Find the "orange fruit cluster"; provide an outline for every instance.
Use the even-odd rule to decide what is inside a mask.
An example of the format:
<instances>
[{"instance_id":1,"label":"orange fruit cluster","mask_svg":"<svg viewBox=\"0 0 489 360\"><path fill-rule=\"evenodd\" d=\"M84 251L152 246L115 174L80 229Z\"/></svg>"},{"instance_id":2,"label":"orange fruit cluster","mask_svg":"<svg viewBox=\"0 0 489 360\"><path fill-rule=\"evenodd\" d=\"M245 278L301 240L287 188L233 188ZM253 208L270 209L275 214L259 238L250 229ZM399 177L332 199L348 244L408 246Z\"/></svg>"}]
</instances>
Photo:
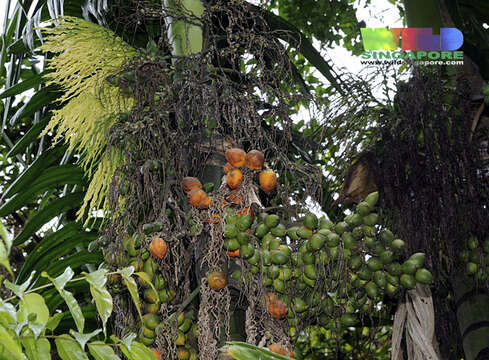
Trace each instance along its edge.
<instances>
[{"instance_id":1,"label":"orange fruit cluster","mask_svg":"<svg viewBox=\"0 0 489 360\"><path fill-rule=\"evenodd\" d=\"M211 203L211 199L202 189L202 184L197 178L193 177L185 177L182 181L181 185L183 190L188 196L190 205L191 205L199 209L207 209Z\"/></svg>"},{"instance_id":2,"label":"orange fruit cluster","mask_svg":"<svg viewBox=\"0 0 489 360\"><path fill-rule=\"evenodd\" d=\"M226 182L230 189L235 190L242 184L243 176L242 171L238 168L245 166L252 170L261 170L259 177L259 181L261 189L268 194L276 188L277 182L277 177L274 171L269 169L262 170L264 165L265 159L264 154L258 150L251 150L246 154L243 149L235 148L231 148L226 151L225 156L227 161L228 161L224 167L224 172L226 175ZM230 202L234 202L233 200L229 200Z\"/></svg>"}]
</instances>

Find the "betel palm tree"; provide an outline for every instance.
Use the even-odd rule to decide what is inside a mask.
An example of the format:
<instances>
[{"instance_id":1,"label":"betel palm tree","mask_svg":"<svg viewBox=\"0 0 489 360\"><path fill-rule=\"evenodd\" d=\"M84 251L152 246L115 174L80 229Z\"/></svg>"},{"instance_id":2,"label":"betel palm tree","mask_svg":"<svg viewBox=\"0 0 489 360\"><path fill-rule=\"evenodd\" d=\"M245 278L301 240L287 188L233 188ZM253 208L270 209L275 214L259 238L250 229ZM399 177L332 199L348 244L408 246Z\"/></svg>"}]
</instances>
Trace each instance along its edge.
<instances>
[{"instance_id":1,"label":"betel palm tree","mask_svg":"<svg viewBox=\"0 0 489 360\"><path fill-rule=\"evenodd\" d=\"M14 15L5 22L1 63L1 69L6 89L1 95L5 102L3 114L4 127L2 132L7 158L16 157L16 162L12 171L7 160L4 166L12 175L5 184L0 211L1 217L11 216L11 224L17 228L14 245L18 252L18 259L13 265L17 280L22 283L34 270L39 274L43 269L53 276L59 275L68 266L77 271L85 269L91 270L102 261L101 251L90 252L87 247L96 237L101 221L87 223L93 230L89 230L77 219L75 214L85 199L90 209L107 200L109 177L105 178L95 175L84 172L80 166L80 159L90 164L90 155L96 169L104 169L104 162L99 162L98 156L105 150L103 140L96 153L91 153L81 145L93 145L93 139L74 139L74 146L66 147L62 142L58 143L52 127L45 128L48 123L54 124L58 115L64 120L72 114L71 123L61 123L61 129L76 130L71 134L83 136L86 129L73 122L84 115L74 102L68 102L73 107L52 100L67 100L74 95L78 98L89 95L81 93L70 94L69 89L59 87L61 81L45 82L49 78L53 78L41 60L36 49L41 45L39 26L41 22L61 15L79 17L83 15L97 19L102 25L105 21L103 11L108 10L90 2L85 3L73 1L62 3L55 2L27 2L15 3ZM164 3L168 11L173 12L173 20L169 20L169 40L174 57L188 56L203 50L203 38L199 18L202 14L202 4L181 7L179 3ZM301 39L298 31L272 14L264 14L277 31L287 29L286 35L280 34L284 39L293 43L335 84L336 80L329 65L324 61L305 38ZM87 284L73 283L67 288L83 299L86 318L95 322L95 317L88 293ZM51 310L57 309L63 299L54 291L46 289L43 293ZM146 44L149 30L135 30L135 44ZM34 95L16 104L16 100L26 91L33 89ZM275 133L274 124L263 123L264 128L271 134ZM109 175L113 175L117 164L106 161L105 165L115 166L107 171ZM52 45L44 49L54 52L64 49ZM126 73L128 86L121 90L130 90L131 80L130 73ZM109 123L114 120L114 113L104 113ZM38 277L33 284L42 285L46 280ZM273 68L273 60L266 58L268 69ZM53 55L47 52L42 60L49 60ZM190 16L190 20L182 20L182 13ZM79 62L80 67L75 71L81 71L86 62ZM122 32L126 40L134 35ZM96 109L97 103L92 102L91 112ZM128 47L126 55L132 55ZM121 107L118 112L128 111ZM65 37L65 46L70 39ZM58 63L61 69L66 65ZM336 83L338 91L343 91ZM14 5L9 2L7 8ZM297 71L294 76L298 81Z\"/></svg>"}]
</instances>

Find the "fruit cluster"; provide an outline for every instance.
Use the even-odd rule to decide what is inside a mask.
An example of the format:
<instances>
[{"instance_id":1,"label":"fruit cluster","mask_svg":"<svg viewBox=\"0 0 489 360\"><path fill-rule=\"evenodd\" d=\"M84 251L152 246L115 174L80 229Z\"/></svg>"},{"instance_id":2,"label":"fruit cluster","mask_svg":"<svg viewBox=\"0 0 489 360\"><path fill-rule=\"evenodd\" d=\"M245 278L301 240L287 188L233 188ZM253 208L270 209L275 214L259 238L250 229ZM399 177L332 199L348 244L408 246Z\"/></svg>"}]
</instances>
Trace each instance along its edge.
<instances>
[{"instance_id":1,"label":"fruit cluster","mask_svg":"<svg viewBox=\"0 0 489 360\"><path fill-rule=\"evenodd\" d=\"M232 148L227 150L225 154L227 162L224 168L224 172L226 175L226 183L230 189L235 190L242 184L243 174L240 168L245 166L252 171L256 171L263 170L259 173L259 180L260 188L267 194L274 190L277 184L277 178L275 173L273 170L269 169L262 170L264 165L265 161L263 153L258 150L251 150L246 154L244 150L237 148Z\"/></svg>"},{"instance_id":2,"label":"fruit cluster","mask_svg":"<svg viewBox=\"0 0 489 360\"><path fill-rule=\"evenodd\" d=\"M177 329L178 327L177 337L175 340L175 344L177 347L177 355L179 360L198 360L198 353L195 347L190 344L197 344L197 324L193 322L193 315L192 311L187 313L180 313L177 318ZM149 346L153 344L156 334L156 330L161 323L161 319L157 314L151 313L143 315L143 323L142 323L140 340L144 343Z\"/></svg>"},{"instance_id":3,"label":"fruit cluster","mask_svg":"<svg viewBox=\"0 0 489 360\"><path fill-rule=\"evenodd\" d=\"M159 267L158 260L164 259L167 255L168 248L166 243L161 237L154 235L161 230L161 225L156 222L150 224L146 224L142 227L146 235L138 234L127 236L123 239L123 246L128 256L129 266L133 266L138 275L138 282L140 293L140 299L142 296L141 309L143 315L139 333L139 339L143 344L150 346L154 344L156 336L156 330L163 320L159 314L160 307L162 303L171 303L174 299L176 294L175 290L169 288L167 280ZM193 324L193 316L191 311L187 313L180 313L177 318L178 335L174 342L177 347L177 354L179 359L184 360L190 359L194 360L198 359L198 351L190 344L196 344L197 332L197 324ZM148 236L151 240L148 245L149 250L142 245L148 243Z\"/></svg>"},{"instance_id":4,"label":"fruit cluster","mask_svg":"<svg viewBox=\"0 0 489 360\"><path fill-rule=\"evenodd\" d=\"M266 169L262 170L265 162L263 153L257 150L251 150L246 154L243 149L233 148L227 150L225 154L227 161L223 169L226 177L226 183L231 192L227 199L230 204L241 206L242 197L236 192L243 181L243 173L242 168L245 167L252 171L260 171L258 178L261 189L268 194L272 192L277 186L277 177L274 171L270 169ZM208 193L212 191L213 187L210 183L202 185L199 179L192 177L184 177L181 183L182 189L187 195L190 205L199 209L208 209L212 201L212 197Z\"/></svg>"},{"instance_id":5,"label":"fruit cluster","mask_svg":"<svg viewBox=\"0 0 489 360\"><path fill-rule=\"evenodd\" d=\"M465 265L467 274L473 277L479 281L486 281L489 277L489 236L482 244L476 236L470 236L466 243L466 247L460 254L460 259Z\"/></svg>"},{"instance_id":6,"label":"fruit cluster","mask_svg":"<svg viewBox=\"0 0 489 360\"><path fill-rule=\"evenodd\" d=\"M345 217L344 221L334 224L325 218L319 219L313 214L307 214L300 223L287 228L276 214L260 214L254 221L250 215L238 216L230 210L227 214L224 232L224 246L226 251L239 251L239 256L246 261L250 271L263 285L268 293L265 300L268 311L273 318L280 319L288 316L289 334L293 339L297 336L296 325L301 318L314 317L325 324L337 318L344 327L354 326L362 315L370 313L384 295L395 296L401 288L413 289L417 283L430 284L432 280L431 273L423 267L425 255L421 253L412 254L404 263L398 262L405 242L395 238L391 231L380 227L379 217L373 210L378 198L378 193L372 193L358 205L355 213ZM238 269L230 276L234 279L240 281L241 273Z\"/></svg>"},{"instance_id":7,"label":"fruit cluster","mask_svg":"<svg viewBox=\"0 0 489 360\"><path fill-rule=\"evenodd\" d=\"M183 360L194 360L198 359L198 353L197 349L193 345L197 345L198 328L197 324L193 322L193 312L188 312L186 313L180 313L177 319L178 335L176 342L178 359Z\"/></svg>"}]
</instances>

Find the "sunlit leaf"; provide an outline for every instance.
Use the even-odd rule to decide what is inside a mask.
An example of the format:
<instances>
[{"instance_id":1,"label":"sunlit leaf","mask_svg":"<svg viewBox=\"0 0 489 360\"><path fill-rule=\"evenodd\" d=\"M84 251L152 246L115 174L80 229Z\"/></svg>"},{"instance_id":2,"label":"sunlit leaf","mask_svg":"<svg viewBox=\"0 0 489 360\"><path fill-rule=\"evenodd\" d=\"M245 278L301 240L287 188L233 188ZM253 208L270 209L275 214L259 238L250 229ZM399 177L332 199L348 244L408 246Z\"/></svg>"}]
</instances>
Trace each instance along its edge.
<instances>
[{"instance_id":1,"label":"sunlit leaf","mask_svg":"<svg viewBox=\"0 0 489 360\"><path fill-rule=\"evenodd\" d=\"M124 344L120 346L123 353L123 354L131 360L156 360L156 356L153 351L141 343L137 342L133 342L132 346L130 351Z\"/></svg>"},{"instance_id":2,"label":"sunlit leaf","mask_svg":"<svg viewBox=\"0 0 489 360\"><path fill-rule=\"evenodd\" d=\"M130 350L131 350L132 344L135 339L136 339L137 335L134 333L130 333L121 340L122 344L123 344Z\"/></svg>"},{"instance_id":3,"label":"sunlit leaf","mask_svg":"<svg viewBox=\"0 0 489 360\"><path fill-rule=\"evenodd\" d=\"M0 300L0 315L6 314L4 315L7 316L3 318L3 319L9 324L13 322L17 322L17 313L15 308L13 304L6 302L4 302ZM1 317L0 319L0 323L2 322L2 318ZM4 325L6 325L5 322Z\"/></svg>"},{"instance_id":4,"label":"sunlit leaf","mask_svg":"<svg viewBox=\"0 0 489 360\"><path fill-rule=\"evenodd\" d=\"M104 333L106 333L106 323L112 312L113 308L113 302L111 294L108 291L105 286L107 280L106 276L107 270L105 269L101 269L90 273L84 273L86 276L86 278L90 285L90 290L93 297L94 298L99 315L101 318L103 323Z\"/></svg>"},{"instance_id":5,"label":"sunlit leaf","mask_svg":"<svg viewBox=\"0 0 489 360\"><path fill-rule=\"evenodd\" d=\"M64 289L67 282L73 278L74 272L69 266L61 275L53 279L47 273L43 272L42 276L48 278L54 285L62 297L65 301L71 313L76 325L79 332L83 332L84 325L85 319L78 303L74 297L72 293Z\"/></svg>"},{"instance_id":6,"label":"sunlit leaf","mask_svg":"<svg viewBox=\"0 0 489 360\"><path fill-rule=\"evenodd\" d=\"M40 324L46 324L49 319L49 310L47 306L43 297L37 293L27 293L20 302L18 316L19 321L27 320L29 315L34 314L36 315L36 319L33 322Z\"/></svg>"},{"instance_id":7,"label":"sunlit leaf","mask_svg":"<svg viewBox=\"0 0 489 360\"><path fill-rule=\"evenodd\" d=\"M21 341L24 351L26 355L29 360L50 360L51 358L50 352L51 348L49 340L45 338L40 338L36 340L34 336L30 333L31 329L26 329L22 336Z\"/></svg>"},{"instance_id":8,"label":"sunlit leaf","mask_svg":"<svg viewBox=\"0 0 489 360\"><path fill-rule=\"evenodd\" d=\"M67 334L63 334L55 339L55 343L57 347L58 353L62 360L88 360L88 356L86 354L82 349L77 341Z\"/></svg>"},{"instance_id":9,"label":"sunlit leaf","mask_svg":"<svg viewBox=\"0 0 489 360\"><path fill-rule=\"evenodd\" d=\"M49 319L46 325L46 329L53 331L56 329L62 319L63 319L64 315L63 313L56 313Z\"/></svg>"},{"instance_id":10,"label":"sunlit leaf","mask_svg":"<svg viewBox=\"0 0 489 360\"><path fill-rule=\"evenodd\" d=\"M120 359L115 353L112 347L103 343L103 342L96 341L89 344L88 343L88 348L90 353L95 359L96 360L120 360Z\"/></svg>"},{"instance_id":11,"label":"sunlit leaf","mask_svg":"<svg viewBox=\"0 0 489 360\"><path fill-rule=\"evenodd\" d=\"M134 272L134 268L131 266L121 269L117 270L119 271L117 272L121 274L124 283L128 289L132 298L141 320L142 322L142 316L140 308L141 306L138 292L137 285L132 275Z\"/></svg>"},{"instance_id":12,"label":"sunlit leaf","mask_svg":"<svg viewBox=\"0 0 489 360\"><path fill-rule=\"evenodd\" d=\"M10 332L4 327L0 324L0 358L4 359L13 360L25 360L22 354L22 350L18 342L14 338Z\"/></svg>"},{"instance_id":13,"label":"sunlit leaf","mask_svg":"<svg viewBox=\"0 0 489 360\"><path fill-rule=\"evenodd\" d=\"M30 285L32 280L35 273L36 272L32 272L30 276L25 282L20 285L16 285L7 280L6 279L4 283L7 288L13 291L15 295L22 299L26 290L27 290Z\"/></svg>"},{"instance_id":14,"label":"sunlit leaf","mask_svg":"<svg viewBox=\"0 0 489 360\"><path fill-rule=\"evenodd\" d=\"M70 329L70 333L77 341L80 345L84 351L86 343L90 340L90 339L98 334L102 331L101 329L97 329L90 333L85 334L77 332L72 329Z\"/></svg>"}]
</instances>

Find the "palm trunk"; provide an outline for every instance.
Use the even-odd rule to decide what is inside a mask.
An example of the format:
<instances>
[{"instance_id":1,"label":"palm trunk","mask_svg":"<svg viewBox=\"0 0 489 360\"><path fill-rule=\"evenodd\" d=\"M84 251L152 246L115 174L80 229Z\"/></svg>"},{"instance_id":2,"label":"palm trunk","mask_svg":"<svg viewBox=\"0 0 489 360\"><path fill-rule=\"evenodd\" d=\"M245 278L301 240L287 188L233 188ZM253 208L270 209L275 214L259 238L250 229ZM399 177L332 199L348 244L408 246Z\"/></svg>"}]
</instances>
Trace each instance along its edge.
<instances>
[{"instance_id":1,"label":"palm trunk","mask_svg":"<svg viewBox=\"0 0 489 360\"><path fill-rule=\"evenodd\" d=\"M455 295L457 318L463 345L466 360L478 360L486 359L489 352L489 296L485 293L478 292L473 282L465 276L458 276L452 283Z\"/></svg>"},{"instance_id":2,"label":"palm trunk","mask_svg":"<svg viewBox=\"0 0 489 360\"><path fill-rule=\"evenodd\" d=\"M203 31L200 20L204 10L204 6L200 0L163 0L163 5L170 13L170 17L164 18L168 27L168 35L170 43L173 47L172 51L172 55L180 57L187 56L202 51L203 43ZM186 19L183 21L182 17Z\"/></svg>"},{"instance_id":3,"label":"palm trunk","mask_svg":"<svg viewBox=\"0 0 489 360\"><path fill-rule=\"evenodd\" d=\"M193 66L188 62L180 62L179 59L202 51L204 45L203 28L200 20L205 8L200 0L163 0L163 5L168 12L169 17L165 18L168 30L168 39L172 48L172 55L177 58L173 61L177 69L183 70L179 66ZM223 167L226 162L224 155L225 148L231 144L227 144L220 134L212 133L212 139L201 138L201 134L196 134L202 148L209 152L206 163L202 172L202 177L203 183L212 182L217 187L220 185L223 173ZM232 310L230 325L230 337L235 340L246 340L246 335L244 325L244 310L236 308ZM196 271L199 283L201 278L206 275L207 270L201 266L200 258L202 254L195 254L196 258ZM206 244L209 240L209 234L202 234L200 241L201 245L197 248L204 249ZM221 329L218 341L218 346L223 346L225 342L225 330ZM223 323L226 319L221 319L217 321Z\"/></svg>"}]
</instances>

